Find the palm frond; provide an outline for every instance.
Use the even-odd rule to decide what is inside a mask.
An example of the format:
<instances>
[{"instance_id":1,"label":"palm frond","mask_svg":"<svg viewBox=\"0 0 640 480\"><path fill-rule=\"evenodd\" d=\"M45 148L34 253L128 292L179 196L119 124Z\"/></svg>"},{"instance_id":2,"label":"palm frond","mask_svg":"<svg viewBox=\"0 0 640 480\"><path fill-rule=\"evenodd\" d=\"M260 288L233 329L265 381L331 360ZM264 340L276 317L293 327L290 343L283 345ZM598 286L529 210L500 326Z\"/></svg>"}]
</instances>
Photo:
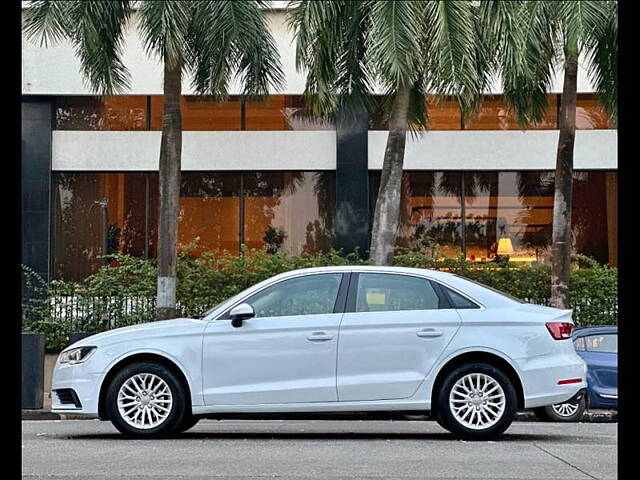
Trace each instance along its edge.
<instances>
[{"instance_id":1,"label":"palm frond","mask_svg":"<svg viewBox=\"0 0 640 480\"><path fill-rule=\"evenodd\" d=\"M410 1L390 2L383 0L372 0L368 2L370 21L366 39L376 73L382 83L386 86L398 87L402 85L411 85L417 81L420 71L419 66L422 60L420 47L422 12L427 3L419 1Z\"/></svg>"},{"instance_id":2,"label":"palm frond","mask_svg":"<svg viewBox=\"0 0 640 480\"><path fill-rule=\"evenodd\" d=\"M23 20L23 28L26 38L31 39L40 38L40 45L49 46L49 44L54 44L64 39L68 39L72 30L70 20L69 12L76 2L72 1L39 0L29 1L24 11Z\"/></svg>"},{"instance_id":3,"label":"palm frond","mask_svg":"<svg viewBox=\"0 0 640 480\"><path fill-rule=\"evenodd\" d=\"M147 1L141 2L140 13L140 26L141 36L146 50L149 55L155 55L161 59L171 68L183 63L185 44L187 40L187 34L190 24L192 9L195 2L186 2L175 0L162 0L158 1Z\"/></svg>"},{"instance_id":4,"label":"palm frond","mask_svg":"<svg viewBox=\"0 0 640 480\"><path fill-rule=\"evenodd\" d=\"M588 74L596 89L600 102L611 117L614 124L617 113L617 1L606 1L599 4L601 20L588 32L585 40L586 56L588 64Z\"/></svg>"},{"instance_id":5,"label":"palm frond","mask_svg":"<svg viewBox=\"0 0 640 480\"><path fill-rule=\"evenodd\" d=\"M477 62L473 8L475 8L470 2L454 0L440 0L426 3L426 11L424 17L424 27L427 50L424 54L426 63L423 70L426 76L425 83L430 90L440 95L454 95L460 103L463 115L470 113L477 107L480 93L477 88L484 83L478 80Z\"/></svg>"}]
</instances>

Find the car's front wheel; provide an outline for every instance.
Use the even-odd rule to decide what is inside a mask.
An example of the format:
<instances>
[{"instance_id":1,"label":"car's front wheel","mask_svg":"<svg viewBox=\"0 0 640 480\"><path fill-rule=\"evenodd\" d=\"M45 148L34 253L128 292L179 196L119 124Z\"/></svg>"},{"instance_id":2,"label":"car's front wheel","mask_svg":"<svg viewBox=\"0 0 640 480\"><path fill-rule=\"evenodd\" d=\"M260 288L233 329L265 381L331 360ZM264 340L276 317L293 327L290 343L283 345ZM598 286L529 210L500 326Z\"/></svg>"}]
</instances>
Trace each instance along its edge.
<instances>
[{"instance_id":1,"label":"car's front wheel","mask_svg":"<svg viewBox=\"0 0 640 480\"><path fill-rule=\"evenodd\" d=\"M582 418L586 409L586 400L584 394L578 401L568 402L534 409L534 412L538 418L544 421L559 422L579 422Z\"/></svg>"},{"instance_id":2,"label":"car's front wheel","mask_svg":"<svg viewBox=\"0 0 640 480\"><path fill-rule=\"evenodd\" d=\"M125 435L139 437L148 437L168 435L176 432L183 423L186 412L186 396L180 381L172 370L160 364L146 361L129 364L116 374L109 387L106 399L106 406L109 412L109 417L116 428Z\"/></svg>"},{"instance_id":3,"label":"car's front wheel","mask_svg":"<svg viewBox=\"0 0 640 480\"><path fill-rule=\"evenodd\" d=\"M501 370L489 364L483 363L474 363L460 366L448 374L442 383L437 394L437 412L439 423L457 437L474 440L482 440L494 438L504 432L511 424L515 416L517 408L517 396L511 381Z\"/></svg>"}]
</instances>

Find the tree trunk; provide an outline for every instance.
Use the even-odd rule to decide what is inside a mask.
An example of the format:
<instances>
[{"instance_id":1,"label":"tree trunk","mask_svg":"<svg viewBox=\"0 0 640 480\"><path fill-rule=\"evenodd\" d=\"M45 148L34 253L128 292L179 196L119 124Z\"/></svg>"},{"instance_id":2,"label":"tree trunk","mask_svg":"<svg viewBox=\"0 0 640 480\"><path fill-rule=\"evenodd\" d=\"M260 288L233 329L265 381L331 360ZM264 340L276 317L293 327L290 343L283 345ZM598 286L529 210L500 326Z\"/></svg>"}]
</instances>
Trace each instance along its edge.
<instances>
[{"instance_id":1,"label":"tree trunk","mask_svg":"<svg viewBox=\"0 0 640 480\"><path fill-rule=\"evenodd\" d=\"M158 269L156 315L158 320L173 318L177 317L176 302L177 246L180 186L181 182L181 153L182 141L181 108L180 104L181 92L181 61L178 65L169 67L165 61L164 70L164 105L159 170L159 215L158 238Z\"/></svg>"},{"instance_id":2,"label":"tree trunk","mask_svg":"<svg viewBox=\"0 0 640 480\"><path fill-rule=\"evenodd\" d=\"M552 255L551 306L564 309L569 309L569 285L571 270L571 252L572 246L571 223L574 145L575 141L578 55L567 50L565 54L564 82L560 108L559 127L559 139L557 151L553 216Z\"/></svg>"},{"instance_id":3,"label":"tree trunk","mask_svg":"<svg viewBox=\"0 0 640 480\"><path fill-rule=\"evenodd\" d=\"M376 265L391 265L393 259L395 242L400 208L401 187L406 136L410 91L410 86L401 86L396 93L389 123L389 132L386 147L377 201L375 207L370 248L370 263Z\"/></svg>"}]
</instances>

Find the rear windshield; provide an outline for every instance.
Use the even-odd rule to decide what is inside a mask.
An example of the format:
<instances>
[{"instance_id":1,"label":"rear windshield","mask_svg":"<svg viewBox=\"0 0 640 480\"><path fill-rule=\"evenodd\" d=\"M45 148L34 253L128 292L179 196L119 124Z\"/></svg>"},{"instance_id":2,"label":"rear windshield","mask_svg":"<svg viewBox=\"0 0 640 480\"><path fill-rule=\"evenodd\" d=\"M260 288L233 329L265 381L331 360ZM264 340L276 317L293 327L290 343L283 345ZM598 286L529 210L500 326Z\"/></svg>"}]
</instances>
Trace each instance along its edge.
<instances>
[{"instance_id":1,"label":"rear windshield","mask_svg":"<svg viewBox=\"0 0 640 480\"><path fill-rule=\"evenodd\" d=\"M474 280L455 274L453 275L464 280L475 284L481 287L486 289L519 303L523 304L528 303L518 298L496 289Z\"/></svg>"}]
</instances>

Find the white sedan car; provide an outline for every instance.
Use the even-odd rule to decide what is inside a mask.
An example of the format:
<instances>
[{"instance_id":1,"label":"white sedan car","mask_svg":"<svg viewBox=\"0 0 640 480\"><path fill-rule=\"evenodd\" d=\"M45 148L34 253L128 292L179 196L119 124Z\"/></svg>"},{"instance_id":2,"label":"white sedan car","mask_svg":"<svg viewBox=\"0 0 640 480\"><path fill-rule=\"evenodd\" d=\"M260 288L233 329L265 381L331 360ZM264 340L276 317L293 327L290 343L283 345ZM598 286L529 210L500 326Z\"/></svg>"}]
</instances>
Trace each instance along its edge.
<instances>
[{"instance_id":1,"label":"white sedan car","mask_svg":"<svg viewBox=\"0 0 640 480\"><path fill-rule=\"evenodd\" d=\"M83 339L61 352L53 376L53 412L83 414L110 420L118 430L129 436L148 437L186 431L204 415L231 414L371 412L430 412L442 426L461 438L490 439L506 431L518 409L541 407L567 401L586 388L586 365L573 349L571 311L527 304L457 275L421 269L388 267L342 266L297 270L274 276L217 305L198 320L186 318L142 324L108 331Z\"/></svg>"}]
</instances>

